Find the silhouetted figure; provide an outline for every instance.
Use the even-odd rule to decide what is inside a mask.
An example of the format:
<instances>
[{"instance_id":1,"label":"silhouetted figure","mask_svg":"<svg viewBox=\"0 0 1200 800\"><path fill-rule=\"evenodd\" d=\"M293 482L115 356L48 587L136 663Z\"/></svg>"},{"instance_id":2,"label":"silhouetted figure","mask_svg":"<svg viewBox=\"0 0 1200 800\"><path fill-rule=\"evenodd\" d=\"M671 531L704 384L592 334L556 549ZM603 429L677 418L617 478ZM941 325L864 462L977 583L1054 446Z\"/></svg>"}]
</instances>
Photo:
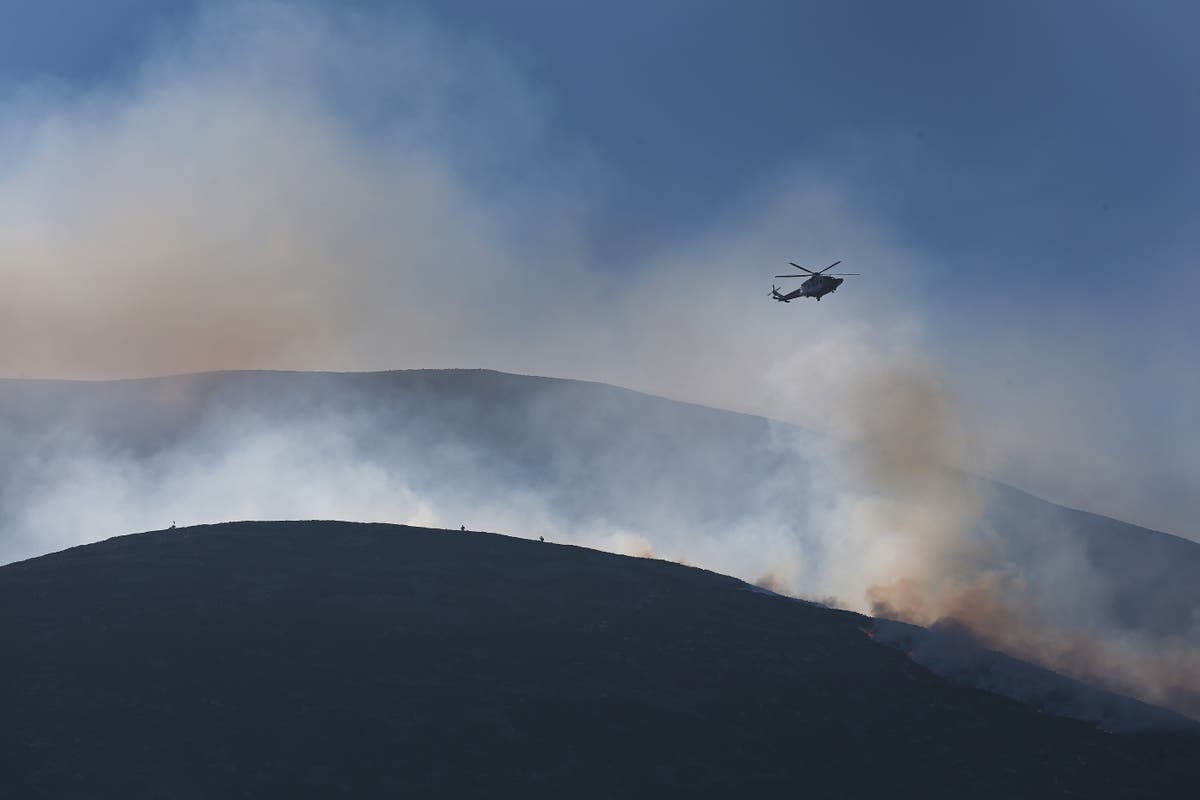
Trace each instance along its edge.
<instances>
[{"instance_id":1,"label":"silhouetted figure","mask_svg":"<svg viewBox=\"0 0 1200 800\"><path fill-rule=\"evenodd\" d=\"M466 529L464 524L460 526L460 531L465 532Z\"/></svg>"},{"instance_id":2,"label":"silhouetted figure","mask_svg":"<svg viewBox=\"0 0 1200 800\"><path fill-rule=\"evenodd\" d=\"M173 530L176 528L176 524L174 520L173 520L170 526L170 529Z\"/></svg>"},{"instance_id":3,"label":"silhouetted figure","mask_svg":"<svg viewBox=\"0 0 1200 800\"><path fill-rule=\"evenodd\" d=\"M539 536L539 542L544 542L544 536Z\"/></svg>"}]
</instances>

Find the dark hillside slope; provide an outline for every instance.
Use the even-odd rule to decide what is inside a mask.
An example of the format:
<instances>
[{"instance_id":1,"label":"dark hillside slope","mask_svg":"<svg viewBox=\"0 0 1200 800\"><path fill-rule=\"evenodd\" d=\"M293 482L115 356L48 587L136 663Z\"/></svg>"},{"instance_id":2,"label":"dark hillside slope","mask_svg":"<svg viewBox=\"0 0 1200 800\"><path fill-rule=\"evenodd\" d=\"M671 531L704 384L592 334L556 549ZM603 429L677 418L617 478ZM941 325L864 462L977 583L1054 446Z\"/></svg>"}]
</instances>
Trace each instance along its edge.
<instances>
[{"instance_id":1,"label":"dark hillside slope","mask_svg":"<svg viewBox=\"0 0 1200 800\"><path fill-rule=\"evenodd\" d=\"M347 523L231 523L122 537L0 568L0 709L0 763L6 796L126 798L468 796L520 796L1092 797L1184 797L1200 782L1200 738L1191 735L1115 736L979 691L953 686L862 633L866 618L778 597L723 576L674 564L494 535Z\"/></svg>"}]
</instances>

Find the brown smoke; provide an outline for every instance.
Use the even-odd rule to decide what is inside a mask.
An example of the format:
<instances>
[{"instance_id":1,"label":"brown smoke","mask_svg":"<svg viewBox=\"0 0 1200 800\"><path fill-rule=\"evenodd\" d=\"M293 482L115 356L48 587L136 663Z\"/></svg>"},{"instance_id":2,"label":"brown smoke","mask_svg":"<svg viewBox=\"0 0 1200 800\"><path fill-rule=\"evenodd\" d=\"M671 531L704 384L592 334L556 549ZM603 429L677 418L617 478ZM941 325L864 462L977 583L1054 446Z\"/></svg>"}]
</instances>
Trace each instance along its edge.
<instances>
[{"instance_id":1,"label":"brown smoke","mask_svg":"<svg viewBox=\"0 0 1200 800\"><path fill-rule=\"evenodd\" d=\"M984 505L975 486L965 475L946 466L955 462L961 438L952 404L931 365L915 362L886 366L853 384L847 404L851 414L849 460L852 471L869 491L864 520L873 534L887 542L892 556L878 567L882 574L869 576L871 601L909 610L932 603L941 607L947 597L958 594L963 576L975 576L975 568L983 554L965 534L980 517Z\"/></svg>"},{"instance_id":2,"label":"brown smoke","mask_svg":"<svg viewBox=\"0 0 1200 800\"><path fill-rule=\"evenodd\" d=\"M605 549L624 555L639 558L653 559L657 557L653 547L649 541L640 535L619 531L610 535L605 543Z\"/></svg>"},{"instance_id":3,"label":"brown smoke","mask_svg":"<svg viewBox=\"0 0 1200 800\"><path fill-rule=\"evenodd\" d=\"M787 595L792 591L791 582L787 577L775 571L769 571L753 581L754 585L767 590L778 594Z\"/></svg>"},{"instance_id":4,"label":"brown smoke","mask_svg":"<svg viewBox=\"0 0 1200 800\"><path fill-rule=\"evenodd\" d=\"M212 8L167 50L147 56L135 76L81 95L30 92L22 103L0 95L0 373L6 376L112 378L242 368L361 368L485 361L514 349L505 338L528 330L531 308L549 325L556 305L541 302L546 282L587 293L566 250L576 229L569 179L556 189L545 176L558 162L539 151L541 110L522 79L492 53L439 39L437 31L387 16L372 20L278 3L245 3ZM522 265L550 262L558 268L551 282Z\"/></svg>"},{"instance_id":5,"label":"brown smoke","mask_svg":"<svg viewBox=\"0 0 1200 800\"><path fill-rule=\"evenodd\" d=\"M884 547L890 556L874 563L865 596L873 615L928 626L940 621L953 621L972 633L981 644L1073 677L1200 718L1200 646L1179 636L1156 640L1091 622L1069 630L1048 603L1079 590L1077 586L1052 587L1050 594L1032 592L1026 578L976 534L984 509L978 486L971 478L946 466L959 460L961 441L954 405L930 366L918 363L887 368L857 383L850 405L855 416L849 462L871 498L860 518L870 529L875 540L866 546ZM1046 537L1047 557L1071 543ZM1083 553L1066 555L1085 563Z\"/></svg>"}]
</instances>

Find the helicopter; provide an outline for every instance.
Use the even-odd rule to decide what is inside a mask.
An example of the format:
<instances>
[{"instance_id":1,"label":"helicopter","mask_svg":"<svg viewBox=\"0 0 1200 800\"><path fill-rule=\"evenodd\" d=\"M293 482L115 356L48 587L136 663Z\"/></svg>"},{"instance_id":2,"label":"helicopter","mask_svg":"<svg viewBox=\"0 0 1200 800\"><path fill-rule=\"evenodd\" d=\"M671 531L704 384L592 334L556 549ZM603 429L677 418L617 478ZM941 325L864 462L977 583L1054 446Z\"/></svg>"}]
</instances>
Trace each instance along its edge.
<instances>
[{"instance_id":1,"label":"helicopter","mask_svg":"<svg viewBox=\"0 0 1200 800\"><path fill-rule=\"evenodd\" d=\"M807 274L795 275L776 275L777 278L806 278L799 289L785 294L781 294L778 287L773 286L769 296L778 301L787 303L798 297L814 297L819 301L823 296L836 290L843 282L843 278L834 276L860 275L856 273L835 273L827 275L826 272L841 263L840 260L819 271L813 271L792 262L788 263Z\"/></svg>"}]
</instances>

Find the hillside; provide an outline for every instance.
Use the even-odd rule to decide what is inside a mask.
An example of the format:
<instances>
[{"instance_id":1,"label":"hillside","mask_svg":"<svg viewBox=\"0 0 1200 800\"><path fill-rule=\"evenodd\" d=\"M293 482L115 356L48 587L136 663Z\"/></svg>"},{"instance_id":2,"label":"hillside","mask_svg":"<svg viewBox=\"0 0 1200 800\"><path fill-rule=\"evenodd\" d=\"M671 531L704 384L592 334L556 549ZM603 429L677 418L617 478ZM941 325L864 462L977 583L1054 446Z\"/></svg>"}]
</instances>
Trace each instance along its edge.
<instances>
[{"instance_id":1,"label":"hillside","mask_svg":"<svg viewBox=\"0 0 1200 800\"><path fill-rule=\"evenodd\" d=\"M227 524L125 536L0 568L1 705L7 710L0 759L7 791L19 797L367 797L412 792L420 796L721 796L1140 797L1184 796L1200 778L1200 737L1180 734L1116 736L983 692L951 685L863 633L867 618L775 596L733 579L676 564L495 535L333 522Z\"/></svg>"},{"instance_id":2,"label":"hillside","mask_svg":"<svg viewBox=\"0 0 1200 800\"><path fill-rule=\"evenodd\" d=\"M861 537L854 511L874 503L881 487L853 485L855 476L830 460L828 443L813 433L766 419L681 403L599 384L472 370L417 370L366 374L239 372L111 382L0 381L0 564L133 530L233 519L336 518L499 529L635 554L653 553L837 605L870 542ZM1061 507L1000 484L968 478L981 513L959 536L973 542L967 578L995 589L989 625L1016 614L1025 628L1001 629L989 644L1036 642L1014 654L1200 719L1200 581L1200 545L1185 539ZM941 499L918 496L897 509L918 517Z\"/></svg>"}]
</instances>

